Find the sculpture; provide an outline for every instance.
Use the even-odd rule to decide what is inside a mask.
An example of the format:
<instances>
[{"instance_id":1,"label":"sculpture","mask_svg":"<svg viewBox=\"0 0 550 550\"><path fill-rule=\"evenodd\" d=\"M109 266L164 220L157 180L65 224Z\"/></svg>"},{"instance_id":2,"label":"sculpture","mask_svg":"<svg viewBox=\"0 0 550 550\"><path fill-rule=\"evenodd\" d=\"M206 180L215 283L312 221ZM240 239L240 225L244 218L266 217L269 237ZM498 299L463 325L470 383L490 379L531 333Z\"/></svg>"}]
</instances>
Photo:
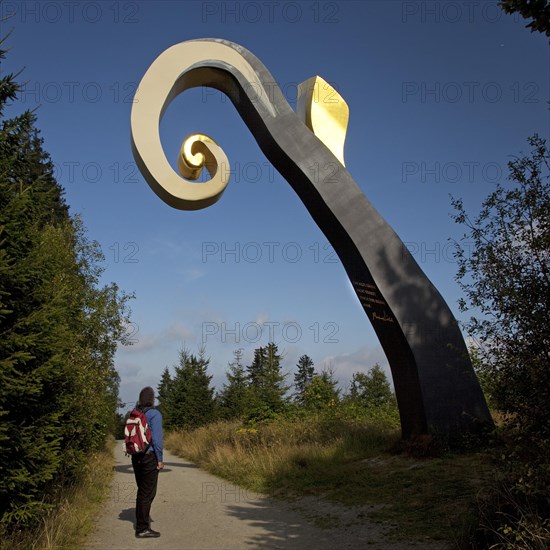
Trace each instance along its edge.
<instances>
[{"instance_id":1,"label":"sculpture","mask_svg":"<svg viewBox=\"0 0 550 550\"><path fill-rule=\"evenodd\" d=\"M228 183L229 173L219 167L230 165L223 151L211 138L197 134L184 141L178 162L182 177L172 169L162 149L159 131L160 120L169 103L179 94L192 87L209 86L224 92L232 101L266 156L294 189L339 256L360 301L383 347L391 368L404 438L426 433L439 434L447 437L492 425L492 420L457 323L446 303L418 265L401 240L370 203L344 167L343 150L348 111L343 99L318 76L300 85L297 113L293 111L264 65L251 53L237 44L219 39L198 39L176 44L165 51L154 61L140 82L131 114L132 150L139 169L156 194L173 208L196 209L207 207L219 199ZM203 165L212 177L208 182L194 183ZM317 101L319 92L337 101Z\"/></svg>"}]
</instances>

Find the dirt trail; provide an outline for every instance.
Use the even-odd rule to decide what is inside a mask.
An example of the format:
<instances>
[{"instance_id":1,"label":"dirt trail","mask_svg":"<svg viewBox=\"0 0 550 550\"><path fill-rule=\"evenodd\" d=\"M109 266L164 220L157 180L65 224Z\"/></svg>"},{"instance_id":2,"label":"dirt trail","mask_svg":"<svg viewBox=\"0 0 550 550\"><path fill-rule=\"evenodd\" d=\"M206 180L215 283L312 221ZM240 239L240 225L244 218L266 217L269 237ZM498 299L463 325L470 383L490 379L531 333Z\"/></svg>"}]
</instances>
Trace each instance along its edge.
<instances>
[{"instance_id":1,"label":"dirt trail","mask_svg":"<svg viewBox=\"0 0 550 550\"><path fill-rule=\"evenodd\" d=\"M197 550L271 548L328 550L345 548L400 549L409 548L436 549L446 547L422 542L393 544L385 541L382 526L369 522L366 516L370 507L347 508L311 497L291 503L282 502L235 486L200 469L193 464L165 451L165 470L160 473L157 495L153 504L151 515L153 519L152 528L161 532L161 538L140 540L134 537L134 512L136 488L130 459L124 456L121 442L117 442L115 454L116 462L110 495L92 532L86 540L85 548L89 550L130 549Z\"/></svg>"}]
</instances>

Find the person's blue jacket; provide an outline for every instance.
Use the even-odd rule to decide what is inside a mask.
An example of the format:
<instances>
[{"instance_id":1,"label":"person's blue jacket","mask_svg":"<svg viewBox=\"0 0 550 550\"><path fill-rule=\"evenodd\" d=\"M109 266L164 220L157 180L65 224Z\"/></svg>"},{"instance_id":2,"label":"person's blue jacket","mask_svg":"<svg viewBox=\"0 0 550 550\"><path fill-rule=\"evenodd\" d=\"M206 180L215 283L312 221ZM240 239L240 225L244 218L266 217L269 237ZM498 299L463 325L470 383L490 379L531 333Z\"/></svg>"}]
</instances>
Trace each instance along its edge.
<instances>
[{"instance_id":1,"label":"person's blue jacket","mask_svg":"<svg viewBox=\"0 0 550 550\"><path fill-rule=\"evenodd\" d=\"M156 408L152 408L145 411L146 419L150 428L152 436L152 441L151 445L148 449L148 451L154 451L158 462L163 462L163 443L162 420L162 415Z\"/></svg>"}]
</instances>

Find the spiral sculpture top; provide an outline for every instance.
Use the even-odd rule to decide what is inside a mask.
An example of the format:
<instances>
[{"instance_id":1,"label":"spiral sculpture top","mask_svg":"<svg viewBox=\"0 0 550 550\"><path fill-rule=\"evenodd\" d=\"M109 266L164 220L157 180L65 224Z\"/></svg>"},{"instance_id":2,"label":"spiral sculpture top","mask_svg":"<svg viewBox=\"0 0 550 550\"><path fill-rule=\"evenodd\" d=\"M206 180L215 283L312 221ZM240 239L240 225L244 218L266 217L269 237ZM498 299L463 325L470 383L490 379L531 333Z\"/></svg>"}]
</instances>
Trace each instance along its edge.
<instances>
[{"instance_id":1,"label":"spiral sculpture top","mask_svg":"<svg viewBox=\"0 0 550 550\"><path fill-rule=\"evenodd\" d=\"M195 79L197 69L218 66L232 66L233 71L239 72L255 93L254 101L258 101L268 114L275 114L263 85L251 65L234 49L220 41L206 41L200 40L180 43L169 48L156 59L143 77L136 93L131 115L132 147L139 169L155 192L172 207L190 210L204 208L216 202L224 191L229 179L229 162L224 152L213 140L200 138L192 140L192 145L201 146L197 151L204 155L204 162L211 176L210 180L199 183L194 182L198 172L187 171L187 178L176 173L166 158L161 144L159 127L162 116L172 100L185 90L203 84ZM180 165L180 172L186 173L185 169ZM189 159L183 150L183 157Z\"/></svg>"}]
</instances>

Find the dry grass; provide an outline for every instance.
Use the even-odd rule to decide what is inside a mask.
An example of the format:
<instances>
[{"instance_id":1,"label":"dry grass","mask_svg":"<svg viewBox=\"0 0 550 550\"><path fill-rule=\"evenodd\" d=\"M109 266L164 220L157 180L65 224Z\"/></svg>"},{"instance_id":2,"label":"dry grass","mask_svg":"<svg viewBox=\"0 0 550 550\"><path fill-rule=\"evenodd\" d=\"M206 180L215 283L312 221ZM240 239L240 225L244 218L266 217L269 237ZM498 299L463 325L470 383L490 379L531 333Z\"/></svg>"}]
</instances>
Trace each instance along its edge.
<instances>
[{"instance_id":1,"label":"dry grass","mask_svg":"<svg viewBox=\"0 0 550 550\"><path fill-rule=\"evenodd\" d=\"M244 427L239 421L217 422L190 432L184 431L169 433L166 439L166 446L178 455L183 456L212 472L247 488L262 492L276 493L278 479L286 476L289 469L300 468L309 465L344 461L367 456L389 447L398 439L398 431L391 425L368 426L332 417L314 416L300 419L280 419L275 422L261 423L254 427Z\"/></svg>"},{"instance_id":2,"label":"dry grass","mask_svg":"<svg viewBox=\"0 0 550 550\"><path fill-rule=\"evenodd\" d=\"M240 422L219 422L193 431L172 433L166 437L166 447L209 471L245 488L283 498L311 495L349 505L375 505L370 520L398 526L391 535L400 540L418 540L427 538L439 540L457 541L470 522L478 493L484 489L491 475L491 466L486 453L472 453L419 459L395 452L400 434L395 423L373 418L363 421L321 416L295 419L283 418L245 428Z\"/></svg>"}]
</instances>

